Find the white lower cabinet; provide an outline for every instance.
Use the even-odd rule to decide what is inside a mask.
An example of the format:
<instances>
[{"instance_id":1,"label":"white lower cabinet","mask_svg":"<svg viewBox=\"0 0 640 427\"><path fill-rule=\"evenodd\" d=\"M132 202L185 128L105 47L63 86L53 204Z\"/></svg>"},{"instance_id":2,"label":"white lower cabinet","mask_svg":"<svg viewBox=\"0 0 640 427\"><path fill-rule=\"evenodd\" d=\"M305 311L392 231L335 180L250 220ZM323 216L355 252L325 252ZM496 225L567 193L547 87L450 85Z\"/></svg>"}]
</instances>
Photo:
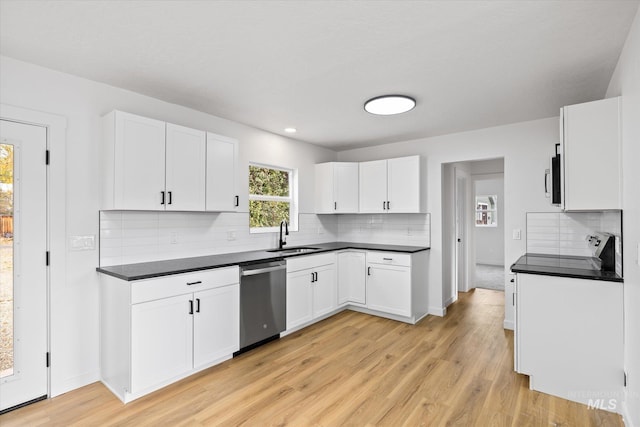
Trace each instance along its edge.
<instances>
[{"instance_id":1,"label":"white lower cabinet","mask_svg":"<svg viewBox=\"0 0 640 427\"><path fill-rule=\"evenodd\" d=\"M311 282L311 272L306 270L296 272L287 274L286 312L287 326L288 330L307 323L313 320L313 294Z\"/></svg>"},{"instance_id":2,"label":"white lower cabinet","mask_svg":"<svg viewBox=\"0 0 640 427\"><path fill-rule=\"evenodd\" d=\"M367 301L367 308L391 314L408 317L412 315L412 291L411 268L411 256L403 254L369 253L367 261L367 281L366 285Z\"/></svg>"},{"instance_id":3,"label":"white lower cabinet","mask_svg":"<svg viewBox=\"0 0 640 427\"><path fill-rule=\"evenodd\" d=\"M192 369L193 361L193 319L188 310L192 295L189 294L131 305L131 393L135 394L170 379L184 375Z\"/></svg>"},{"instance_id":4,"label":"white lower cabinet","mask_svg":"<svg viewBox=\"0 0 640 427\"><path fill-rule=\"evenodd\" d=\"M371 309L407 317L411 315L411 282L410 267L403 267L387 266L368 263L367 290L367 307Z\"/></svg>"},{"instance_id":5,"label":"white lower cabinet","mask_svg":"<svg viewBox=\"0 0 640 427\"><path fill-rule=\"evenodd\" d=\"M291 258L287 260L287 331L308 324L336 310L338 306L337 299L337 290L335 252L308 256Z\"/></svg>"},{"instance_id":6,"label":"white lower cabinet","mask_svg":"<svg viewBox=\"0 0 640 427\"><path fill-rule=\"evenodd\" d=\"M135 399L198 371L232 357L233 353L239 349L239 275L238 266L200 272L175 275L129 282L102 275L101 287L101 374L103 383L125 403Z\"/></svg>"},{"instance_id":7,"label":"white lower cabinet","mask_svg":"<svg viewBox=\"0 0 640 427\"><path fill-rule=\"evenodd\" d=\"M366 304L366 253L358 251L346 251L337 253L338 271L338 304Z\"/></svg>"},{"instance_id":8,"label":"white lower cabinet","mask_svg":"<svg viewBox=\"0 0 640 427\"><path fill-rule=\"evenodd\" d=\"M351 250L345 250L338 252L291 258L287 260L287 332L301 328L340 310L348 309L413 324L428 314L427 260L428 251L410 253Z\"/></svg>"},{"instance_id":9,"label":"white lower cabinet","mask_svg":"<svg viewBox=\"0 0 640 427\"><path fill-rule=\"evenodd\" d=\"M200 292L194 294L195 306L193 333L193 365L195 369L206 366L219 359L232 354L239 349L239 333L240 329L239 320L239 285L231 285Z\"/></svg>"},{"instance_id":10,"label":"white lower cabinet","mask_svg":"<svg viewBox=\"0 0 640 427\"><path fill-rule=\"evenodd\" d=\"M516 371L530 376L529 383L531 389L586 404L605 401L603 409L620 410L610 406L610 399L619 399L623 392L624 375L623 370L623 284L618 282L527 274L517 273L515 283L515 315L514 366Z\"/></svg>"}]
</instances>

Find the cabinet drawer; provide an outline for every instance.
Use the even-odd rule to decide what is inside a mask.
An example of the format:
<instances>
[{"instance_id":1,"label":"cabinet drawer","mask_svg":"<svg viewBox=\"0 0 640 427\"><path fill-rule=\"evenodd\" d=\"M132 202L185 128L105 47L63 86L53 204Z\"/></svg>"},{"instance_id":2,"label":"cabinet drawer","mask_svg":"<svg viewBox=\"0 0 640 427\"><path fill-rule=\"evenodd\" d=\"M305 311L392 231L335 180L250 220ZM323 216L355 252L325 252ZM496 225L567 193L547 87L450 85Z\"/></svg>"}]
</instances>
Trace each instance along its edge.
<instances>
[{"instance_id":1,"label":"cabinet drawer","mask_svg":"<svg viewBox=\"0 0 640 427\"><path fill-rule=\"evenodd\" d=\"M166 276L138 281L131 283L131 303L133 304L188 293L239 283L239 270L237 266Z\"/></svg>"},{"instance_id":2,"label":"cabinet drawer","mask_svg":"<svg viewBox=\"0 0 640 427\"><path fill-rule=\"evenodd\" d=\"M329 252L320 254L307 256L303 256L292 258L287 259L287 272L293 272L306 269L314 268L335 263L335 252Z\"/></svg>"},{"instance_id":3,"label":"cabinet drawer","mask_svg":"<svg viewBox=\"0 0 640 427\"><path fill-rule=\"evenodd\" d=\"M402 253L380 252L367 252L367 262L370 263L405 266L411 267L411 255Z\"/></svg>"}]
</instances>

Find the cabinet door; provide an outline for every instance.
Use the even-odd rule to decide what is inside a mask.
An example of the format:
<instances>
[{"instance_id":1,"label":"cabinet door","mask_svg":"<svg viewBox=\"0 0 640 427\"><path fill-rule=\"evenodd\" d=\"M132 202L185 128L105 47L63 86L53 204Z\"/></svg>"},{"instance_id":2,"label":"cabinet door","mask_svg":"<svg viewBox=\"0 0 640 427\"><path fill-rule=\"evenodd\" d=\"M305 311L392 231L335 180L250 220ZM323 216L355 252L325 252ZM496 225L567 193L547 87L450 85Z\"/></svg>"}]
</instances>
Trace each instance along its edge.
<instances>
[{"instance_id":1,"label":"cabinet door","mask_svg":"<svg viewBox=\"0 0 640 427\"><path fill-rule=\"evenodd\" d=\"M315 212L321 214L335 213L337 205L334 199L334 172L333 163L315 164L315 190L314 194L315 202Z\"/></svg>"},{"instance_id":2,"label":"cabinet door","mask_svg":"<svg viewBox=\"0 0 640 427\"><path fill-rule=\"evenodd\" d=\"M190 302L192 295L188 294L137 304L131 306L131 392L136 393L190 372L193 365L193 316L190 312Z\"/></svg>"},{"instance_id":3,"label":"cabinet door","mask_svg":"<svg viewBox=\"0 0 640 427\"><path fill-rule=\"evenodd\" d=\"M367 307L374 310L404 316L411 316L411 275L409 267L405 267L367 263Z\"/></svg>"},{"instance_id":4,"label":"cabinet door","mask_svg":"<svg viewBox=\"0 0 640 427\"><path fill-rule=\"evenodd\" d=\"M379 161L361 162L359 165L359 209L361 213L373 213L386 212L387 190L387 160L381 160Z\"/></svg>"},{"instance_id":5,"label":"cabinet door","mask_svg":"<svg viewBox=\"0 0 640 427\"><path fill-rule=\"evenodd\" d=\"M191 211L204 211L205 205L205 132L167 123L166 128L166 210Z\"/></svg>"},{"instance_id":6,"label":"cabinet door","mask_svg":"<svg viewBox=\"0 0 640 427\"><path fill-rule=\"evenodd\" d=\"M333 163L333 183L334 205L336 213L357 213L359 210L359 170L358 163Z\"/></svg>"},{"instance_id":7,"label":"cabinet door","mask_svg":"<svg viewBox=\"0 0 640 427\"><path fill-rule=\"evenodd\" d=\"M194 345L193 364L195 369L231 354L239 349L239 284L222 287L200 292L194 293Z\"/></svg>"},{"instance_id":8,"label":"cabinet door","mask_svg":"<svg viewBox=\"0 0 640 427\"><path fill-rule=\"evenodd\" d=\"M312 275L312 271L309 269L287 274L287 293L286 297L287 305L286 311L287 317L287 329L291 329L308 322L313 319L313 310Z\"/></svg>"},{"instance_id":9,"label":"cabinet door","mask_svg":"<svg viewBox=\"0 0 640 427\"><path fill-rule=\"evenodd\" d=\"M591 210L622 209L621 196L621 163L619 97L565 107L563 116L564 130L564 177L565 193L564 197L566 210Z\"/></svg>"},{"instance_id":10,"label":"cabinet door","mask_svg":"<svg viewBox=\"0 0 640 427\"><path fill-rule=\"evenodd\" d=\"M597 390L598 396L616 396L622 393L623 341L623 283L527 274L517 274L517 321L519 357L519 372L531 375L532 389L586 403L591 394L575 394L575 390Z\"/></svg>"},{"instance_id":11,"label":"cabinet door","mask_svg":"<svg viewBox=\"0 0 640 427\"><path fill-rule=\"evenodd\" d=\"M366 257L365 253L359 252L344 252L338 254L338 304L353 303L366 304Z\"/></svg>"},{"instance_id":12,"label":"cabinet door","mask_svg":"<svg viewBox=\"0 0 640 427\"><path fill-rule=\"evenodd\" d=\"M207 133L206 154L206 211L237 211L239 203L239 196L237 187L238 175L238 141L233 139L211 133Z\"/></svg>"},{"instance_id":13,"label":"cabinet door","mask_svg":"<svg viewBox=\"0 0 640 427\"><path fill-rule=\"evenodd\" d=\"M336 272L335 265L328 265L313 269L315 278L312 284L313 292L313 317L316 318L335 310L337 307L337 291Z\"/></svg>"},{"instance_id":14,"label":"cabinet door","mask_svg":"<svg viewBox=\"0 0 640 427\"><path fill-rule=\"evenodd\" d=\"M387 195L389 202L388 208L389 212L402 213L416 213L420 212L420 156L412 156L387 160Z\"/></svg>"},{"instance_id":15,"label":"cabinet door","mask_svg":"<svg viewBox=\"0 0 640 427\"><path fill-rule=\"evenodd\" d=\"M162 201L162 193L165 189L165 122L142 117L118 111L115 115L114 180L114 209L149 210L165 210Z\"/></svg>"}]
</instances>

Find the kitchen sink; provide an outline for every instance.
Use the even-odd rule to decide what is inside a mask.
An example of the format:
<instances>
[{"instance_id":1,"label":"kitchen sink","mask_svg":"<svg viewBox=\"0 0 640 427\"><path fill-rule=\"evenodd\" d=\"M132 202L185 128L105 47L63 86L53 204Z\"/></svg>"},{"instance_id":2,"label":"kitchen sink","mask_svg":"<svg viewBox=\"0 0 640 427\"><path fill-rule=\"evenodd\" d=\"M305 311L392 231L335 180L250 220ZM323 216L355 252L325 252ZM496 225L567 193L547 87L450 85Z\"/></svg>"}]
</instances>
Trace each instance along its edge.
<instances>
[{"instance_id":1,"label":"kitchen sink","mask_svg":"<svg viewBox=\"0 0 640 427\"><path fill-rule=\"evenodd\" d=\"M310 247L297 247L295 248L286 248L269 250L266 252L276 252L284 255L289 254L296 254L310 252L314 251L319 249L320 248Z\"/></svg>"}]
</instances>

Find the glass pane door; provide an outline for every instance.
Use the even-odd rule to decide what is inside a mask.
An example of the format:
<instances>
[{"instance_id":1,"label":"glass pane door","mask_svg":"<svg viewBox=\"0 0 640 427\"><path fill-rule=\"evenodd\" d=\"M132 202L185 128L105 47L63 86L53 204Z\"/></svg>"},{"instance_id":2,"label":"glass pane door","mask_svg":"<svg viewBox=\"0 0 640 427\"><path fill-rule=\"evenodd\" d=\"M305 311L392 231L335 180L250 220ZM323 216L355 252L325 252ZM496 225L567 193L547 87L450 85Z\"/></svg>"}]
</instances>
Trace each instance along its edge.
<instances>
[{"instance_id":1,"label":"glass pane door","mask_svg":"<svg viewBox=\"0 0 640 427\"><path fill-rule=\"evenodd\" d=\"M0 378L13 375L14 367L14 287L13 224L13 203L14 145L2 143L0 147Z\"/></svg>"}]
</instances>

